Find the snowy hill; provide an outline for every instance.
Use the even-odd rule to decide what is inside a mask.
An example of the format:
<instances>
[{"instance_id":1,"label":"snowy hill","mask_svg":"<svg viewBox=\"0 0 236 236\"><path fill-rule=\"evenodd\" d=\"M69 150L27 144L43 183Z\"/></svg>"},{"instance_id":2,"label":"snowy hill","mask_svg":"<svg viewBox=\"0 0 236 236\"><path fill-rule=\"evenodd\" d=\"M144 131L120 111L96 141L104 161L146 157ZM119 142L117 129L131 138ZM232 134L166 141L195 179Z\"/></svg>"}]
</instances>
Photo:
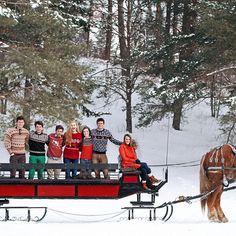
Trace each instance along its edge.
<instances>
[{"instance_id":1,"label":"snowy hill","mask_svg":"<svg viewBox=\"0 0 236 236\"><path fill-rule=\"evenodd\" d=\"M62 235L76 233L76 234L85 233L89 235L132 235L135 231L141 234L178 235L184 236L195 235L208 235L210 234L219 235L233 232L233 227L236 222L234 191L230 191L223 194L222 203L223 209L230 222L226 224L217 224L209 223L206 216L202 215L199 201L195 201L191 204L183 203L175 205L173 217L166 223L159 221L148 222L148 211L142 211L135 213L136 219L131 221L127 221L127 212L123 212L122 207L129 206L129 202L136 199L136 195L119 200L11 200L11 205L38 206L48 206L49 209L46 217L41 223L25 222L4 222L0 223L1 229L5 236L24 235L31 233L35 235L52 234ZM164 120L146 129L134 129L133 135L139 144L138 155L140 159L145 161L150 164L165 164L167 156L168 163L174 163L194 161L200 161L201 156L211 148L221 145L223 141L218 138L219 136L218 126L216 120L210 117L210 109L204 102L185 113L186 120L182 127L182 131L176 131L169 127L169 134L168 153L167 150L168 120ZM160 191L160 195L157 199L157 205L167 201L173 201L179 196L187 196L199 194L199 182L198 178L199 166L191 167L169 167L169 181ZM112 115L105 117L106 123L106 128L110 129L115 138L122 140L125 133L124 116L120 109L119 102L111 108ZM110 162L117 162L118 147L109 142L108 153ZM92 128L95 127L96 119L92 118L85 118L82 123L86 124ZM153 173L159 178L163 177L163 168L152 167ZM8 162L8 156L1 144L1 162Z\"/></svg>"}]
</instances>

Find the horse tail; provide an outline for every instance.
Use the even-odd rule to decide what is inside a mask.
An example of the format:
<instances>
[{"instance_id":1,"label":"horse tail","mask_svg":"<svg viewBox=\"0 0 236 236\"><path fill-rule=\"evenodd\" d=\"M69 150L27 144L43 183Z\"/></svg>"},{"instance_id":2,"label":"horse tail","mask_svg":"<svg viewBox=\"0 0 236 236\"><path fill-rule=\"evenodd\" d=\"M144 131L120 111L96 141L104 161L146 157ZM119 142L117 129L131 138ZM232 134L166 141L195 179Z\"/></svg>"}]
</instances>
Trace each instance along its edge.
<instances>
[{"instance_id":1,"label":"horse tail","mask_svg":"<svg viewBox=\"0 0 236 236\"><path fill-rule=\"evenodd\" d=\"M205 158L206 155L204 155L201 160L200 167L200 192L201 194L207 192L208 190L208 182L209 182L208 178L206 174L206 172L203 165ZM206 198L202 198L201 201L201 206L202 212L205 212L205 208L207 199Z\"/></svg>"}]
</instances>

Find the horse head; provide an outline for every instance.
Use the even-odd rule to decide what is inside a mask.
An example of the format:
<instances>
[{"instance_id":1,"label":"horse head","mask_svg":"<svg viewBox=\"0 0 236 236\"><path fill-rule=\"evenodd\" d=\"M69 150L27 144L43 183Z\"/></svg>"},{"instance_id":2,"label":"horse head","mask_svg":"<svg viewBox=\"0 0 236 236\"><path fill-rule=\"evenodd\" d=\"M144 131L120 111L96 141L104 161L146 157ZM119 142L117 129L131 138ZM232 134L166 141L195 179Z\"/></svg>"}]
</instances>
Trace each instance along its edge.
<instances>
[{"instance_id":1,"label":"horse head","mask_svg":"<svg viewBox=\"0 0 236 236\"><path fill-rule=\"evenodd\" d=\"M230 183L235 181L236 179L236 148L234 146L230 145L226 145L225 150L225 154L227 158L225 158L225 170L224 172L225 176Z\"/></svg>"}]
</instances>

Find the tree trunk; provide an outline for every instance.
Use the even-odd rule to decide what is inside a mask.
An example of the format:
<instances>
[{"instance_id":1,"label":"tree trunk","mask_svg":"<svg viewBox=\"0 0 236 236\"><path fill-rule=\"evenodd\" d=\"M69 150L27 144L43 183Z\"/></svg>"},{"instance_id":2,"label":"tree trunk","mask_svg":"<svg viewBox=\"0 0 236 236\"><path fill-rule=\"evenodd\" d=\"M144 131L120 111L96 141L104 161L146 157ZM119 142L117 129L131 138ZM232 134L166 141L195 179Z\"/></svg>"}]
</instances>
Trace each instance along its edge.
<instances>
[{"instance_id":1,"label":"tree trunk","mask_svg":"<svg viewBox=\"0 0 236 236\"><path fill-rule=\"evenodd\" d=\"M181 98L177 99L174 102L174 114L172 126L175 130L180 130L181 119L182 115L183 103L183 99Z\"/></svg>"},{"instance_id":2,"label":"tree trunk","mask_svg":"<svg viewBox=\"0 0 236 236\"><path fill-rule=\"evenodd\" d=\"M24 102L25 102L23 106L23 115L25 119L25 128L29 130L30 128L30 118L31 110L30 112L31 102L31 91L32 87L29 79L26 79L25 82L24 98Z\"/></svg>"},{"instance_id":3,"label":"tree trunk","mask_svg":"<svg viewBox=\"0 0 236 236\"><path fill-rule=\"evenodd\" d=\"M132 133L132 104L131 93L128 93L127 95L126 110L126 126L127 126L126 130L131 133Z\"/></svg>"},{"instance_id":4,"label":"tree trunk","mask_svg":"<svg viewBox=\"0 0 236 236\"><path fill-rule=\"evenodd\" d=\"M124 15L124 7L123 9L124 0L118 0L118 23L119 41L120 53L121 59L125 59L128 58L128 50L126 42L125 32Z\"/></svg>"},{"instance_id":5,"label":"tree trunk","mask_svg":"<svg viewBox=\"0 0 236 236\"><path fill-rule=\"evenodd\" d=\"M178 33L178 27L177 29L178 25L178 21L179 7L179 2L176 0L174 1L173 12L173 20L172 24L173 30L173 35L177 35Z\"/></svg>"},{"instance_id":6,"label":"tree trunk","mask_svg":"<svg viewBox=\"0 0 236 236\"><path fill-rule=\"evenodd\" d=\"M166 11L166 15L165 30L165 34L168 35L170 34L171 16L171 10L172 0L167 0Z\"/></svg>"},{"instance_id":7,"label":"tree trunk","mask_svg":"<svg viewBox=\"0 0 236 236\"><path fill-rule=\"evenodd\" d=\"M120 55L121 59L122 75L126 82L125 83L126 98L125 102L126 106L126 129L128 132L132 132L132 84L130 71L130 67L128 62L130 55L130 21L131 7L130 0L129 0L127 4L128 6L128 15L126 24L127 28L127 38L125 35L124 10L123 3L124 5L124 0L118 0L118 25L119 39Z\"/></svg>"},{"instance_id":8,"label":"tree trunk","mask_svg":"<svg viewBox=\"0 0 236 236\"><path fill-rule=\"evenodd\" d=\"M110 60L111 47L112 39L112 14L113 2L112 0L108 0L108 14L106 22L107 26L106 27L106 40L104 53L103 58L105 60Z\"/></svg>"},{"instance_id":9,"label":"tree trunk","mask_svg":"<svg viewBox=\"0 0 236 236\"><path fill-rule=\"evenodd\" d=\"M185 34L189 34L194 32L194 27L193 27L195 19L196 19L196 12L190 9L190 1L186 1L185 3L184 1L184 9L182 23L182 33ZM173 124L173 128L177 130L180 130L181 119L184 102L183 97L182 99L181 96L175 100L173 106L174 104L174 111ZM189 47L184 50L180 52L179 59L180 61L184 60L188 61L194 51L194 47ZM181 87L184 91L187 85L185 84Z\"/></svg>"},{"instance_id":10,"label":"tree trunk","mask_svg":"<svg viewBox=\"0 0 236 236\"><path fill-rule=\"evenodd\" d=\"M1 102L0 104L1 108L0 110L1 114L6 114L7 110L7 94L9 93L8 88L8 78L7 78L3 76L4 77L0 79L2 80L1 82L1 86L0 90L1 88L0 95ZM4 58L3 56L2 58Z\"/></svg>"},{"instance_id":11,"label":"tree trunk","mask_svg":"<svg viewBox=\"0 0 236 236\"><path fill-rule=\"evenodd\" d=\"M7 110L7 99L3 98L5 99L1 99L1 112L0 110L1 114L6 114Z\"/></svg>"},{"instance_id":12,"label":"tree trunk","mask_svg":"<svg viewBox=\"0 0 236 236\"><path fill-rule=\"evenodd\" d=\"M87 53L87 55L89 58L91 54L90 43L90 33L91 27L90 29L91 19L93 15L93 7L94 5L93 0L90 0L89 7L89 15L87 23L87 26L85 34L86 38L86 44L88 49L89 49Z\"/></svg>"},{"instance_id":13,"label":"tree trunk","mask_svg":"<svg viewBox=\"0 0 236 236\"><path fill-rule=\"evenodd\" d=\"M162 23L163 19L161 7L161 2L159 1L158 0L156 4L155 19L155 30L154 28L155 32L156 42L157 48L160 48L160 46L163 40L162 35Z\"/></svg>"},{"instance_id":14,"label":"tree trunk","mask_svg":"<svg viewBox=\"0 0 236 236\"><path fill-rule=\"evenodd\" d=\"M211 112L211 116L213 117L217 116L215 114L215 99L213 94L211 90L210 98L210 102Z\"/></svg>"}]
</instances>

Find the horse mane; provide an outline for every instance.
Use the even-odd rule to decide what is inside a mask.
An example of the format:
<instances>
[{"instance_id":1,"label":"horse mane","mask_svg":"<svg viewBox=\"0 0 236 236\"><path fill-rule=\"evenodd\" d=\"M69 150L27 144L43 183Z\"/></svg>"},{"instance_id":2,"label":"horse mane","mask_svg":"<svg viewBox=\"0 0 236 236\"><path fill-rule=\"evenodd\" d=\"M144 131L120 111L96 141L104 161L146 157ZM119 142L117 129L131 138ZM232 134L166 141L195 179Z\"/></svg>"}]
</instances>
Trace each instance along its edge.
<instances>
[{"instance_id":1,"label":"horse mane","mask_svg":"<svg viewBox=\"0 0 236 236\"><path fill-rule=\"evenodd\" d=\"M231 149L235 156L236 154L236 146L230 144L226 144L231 147Z\"/></svg>"}]
</instances>

